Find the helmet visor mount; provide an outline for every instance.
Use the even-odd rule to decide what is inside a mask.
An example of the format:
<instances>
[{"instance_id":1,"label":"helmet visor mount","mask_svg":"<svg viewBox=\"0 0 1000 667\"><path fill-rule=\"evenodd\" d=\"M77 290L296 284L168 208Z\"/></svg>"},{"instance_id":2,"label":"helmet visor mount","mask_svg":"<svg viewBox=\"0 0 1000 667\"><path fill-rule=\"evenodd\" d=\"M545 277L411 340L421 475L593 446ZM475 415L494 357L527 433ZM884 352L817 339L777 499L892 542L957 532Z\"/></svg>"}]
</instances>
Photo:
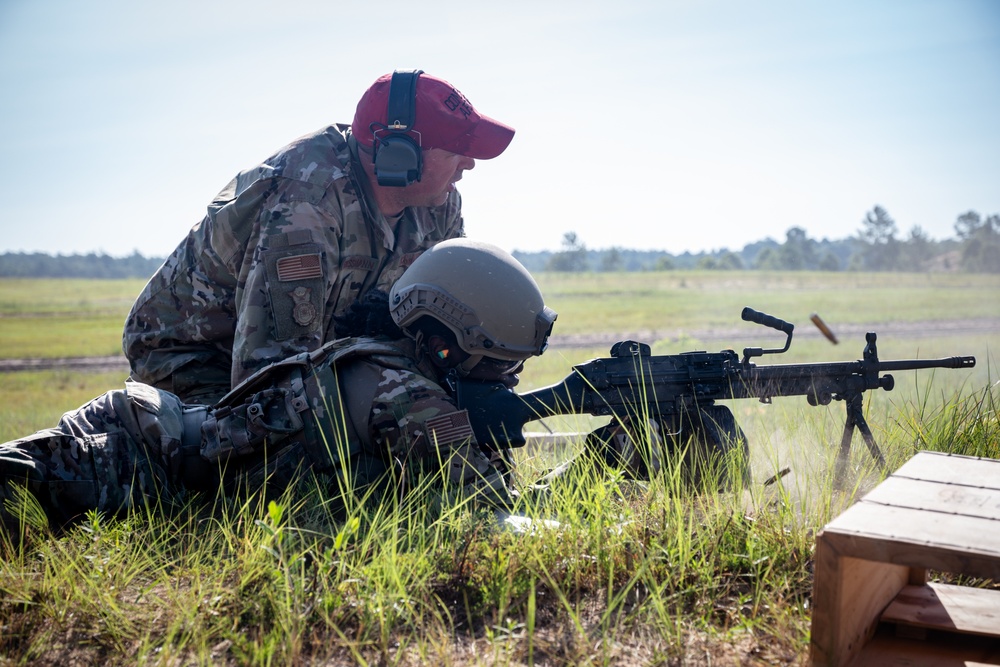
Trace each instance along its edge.
<instances>
[{"instance_id":1,"label":"helmet visor mount","mask_svg":"<svg viewBox=\"0 0 1000 667\"><path fill-rule=\"evenodd\" d=\"M429 315L452 329L461 348L470 355L479 355L505 361L522 361L531 356L539 355L546 349L551 331L557 315L552 309L544 306L535 314L532 331L523 332L520 341L502 340L485 329L480 319L473 310L441 288L425 283L417 283L408 286L394 294L390 307L397 323L402 329L423 315Z\"/></svg>"}]
</instances>

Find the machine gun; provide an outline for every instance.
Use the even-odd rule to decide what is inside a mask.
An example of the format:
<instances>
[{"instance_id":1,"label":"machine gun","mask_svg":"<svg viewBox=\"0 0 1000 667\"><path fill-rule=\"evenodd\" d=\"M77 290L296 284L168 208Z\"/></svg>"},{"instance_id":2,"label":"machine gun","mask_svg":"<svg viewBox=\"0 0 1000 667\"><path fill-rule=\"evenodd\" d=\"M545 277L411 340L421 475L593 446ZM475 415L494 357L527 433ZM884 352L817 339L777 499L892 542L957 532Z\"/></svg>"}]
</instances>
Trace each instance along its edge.
<instances>
[{"instance_id":1,"label":"machine gun","mask_svg":"<svg viewBox=\"0 0 1000 667\"><path fill-rule=\"evenodd\" d=\"M776 396L805 396L810 405L829 405L833 400L844 401L847 411L835 479L841 484L847 466L854 430L857 426L872 457L883 469L886 464L863 414L863 393L868 390L893 390L894 380L890 372L934 368L974 368L974 356L888 361L878 360L876 332L867 333L862 359L855 361L756 366L750 359L789 350L795 325L745 307L741 319L785 332L785 347L770 349L746 347L741 360L732 349L714 353L700 351L669 355L652 355L649 345L632 341L617 342L611 349L610 357L594 359L575 366L561 383L519 394L501 384L456 380L453 388L459 407L467 409L478 441L516 447L524 444L523 427L527 422L554 415L581 414L612 417L624 423L656 422L662 432L676 436L711 421L728 434L728 439L746 448L745 439L728 409L714 404L719 400L755 398L767 404ZM729 418L719 419L719 409ZM720 450L733 445L713 445Z\"/></svg>"}]
</instances>

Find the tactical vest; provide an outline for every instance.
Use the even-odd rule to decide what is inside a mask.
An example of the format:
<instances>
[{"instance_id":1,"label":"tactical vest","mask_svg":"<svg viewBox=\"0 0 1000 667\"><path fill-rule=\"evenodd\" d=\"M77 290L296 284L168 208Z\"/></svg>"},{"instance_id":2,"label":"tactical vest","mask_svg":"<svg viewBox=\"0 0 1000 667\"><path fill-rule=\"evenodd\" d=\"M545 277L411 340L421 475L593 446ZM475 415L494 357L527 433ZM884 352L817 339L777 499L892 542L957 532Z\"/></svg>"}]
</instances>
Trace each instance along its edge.
<instances>
[{"instance_id":1,"label":"tactical vest","mask_svg":"<svg viewBox=\"0 0 1000 667\"><path fill-rule=\"evenodd\" d=\"M321 470L325 470L360 453L368 440L367 419L371 405L349 404L350 401L371 401L364 390L340 392L337 369L347 361L363 357L373 358L380 367L419 372L415 362L397 342L368 338L349 338L333 341L312 352L302 353L263 368L238 385L214 406L201 426L201 456L207 461L224 463L232 458L264 453L277 456L281 450L297 444L304 450L309 463ZM367 416L351 419L350 414Z\"/></svg>"}]
</instances>

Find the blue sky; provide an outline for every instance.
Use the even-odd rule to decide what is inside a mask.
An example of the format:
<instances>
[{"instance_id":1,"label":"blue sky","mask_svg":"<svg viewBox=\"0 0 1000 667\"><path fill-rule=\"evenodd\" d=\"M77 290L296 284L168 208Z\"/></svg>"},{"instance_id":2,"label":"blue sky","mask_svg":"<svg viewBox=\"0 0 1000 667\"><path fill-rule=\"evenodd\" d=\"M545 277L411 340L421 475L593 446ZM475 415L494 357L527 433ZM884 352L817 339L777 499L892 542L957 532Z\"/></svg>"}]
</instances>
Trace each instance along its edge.
<instances>
[{"instance_id":1,"label":"blue sky","mask_svg":"<svg viewBox=\"0 0 1000 667\"><path fill-rule=\"evenodd\" d=\"M462 182L468 235L514 250L557 249L565 233L573 230L587 246L694 251L741 246L801 226L813 238L843 238L856 233L866 212L881 204L905 234L916 225L934 238L952 237L955 217L971 208L985 215L1000 212L1000 2L984 1L774 2L640 0L477 3L444 1L363 3L176 0L158 4L114 0L0 0L0 200L3 204L0 251L168 255L230 178L299 135L333 122L350 122L356 100L371 81L394 68L420 68L453 82L478 108L518 129L510 148L496 160L481 162Z\"/></svg>"}]
</instances>

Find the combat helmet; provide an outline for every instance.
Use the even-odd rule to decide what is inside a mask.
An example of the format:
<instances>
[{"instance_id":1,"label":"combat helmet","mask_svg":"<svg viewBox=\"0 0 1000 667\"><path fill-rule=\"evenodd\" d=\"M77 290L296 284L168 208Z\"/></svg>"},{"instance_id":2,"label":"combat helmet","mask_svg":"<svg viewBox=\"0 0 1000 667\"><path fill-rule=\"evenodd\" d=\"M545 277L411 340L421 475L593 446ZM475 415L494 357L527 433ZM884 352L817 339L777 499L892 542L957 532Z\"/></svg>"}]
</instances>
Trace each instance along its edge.
<instances>
[{"instance_id":1,"label":"combat helmet","mask_svg":"<svg viewBox=\"0 0 1000 667\"><path fill-rule=\"evenodd\" d=\"M509 361L523 360L542 353L547 348L547 341L557 314L545 305L541 292L531 275L513 256L496 246L464 238L442 241L421 254L393 285L389 298L390 313L397 325L404 330L423 316L429 316L447 326L455 335L459 347L469 355Z\"/></svg>"}]
</instances>

